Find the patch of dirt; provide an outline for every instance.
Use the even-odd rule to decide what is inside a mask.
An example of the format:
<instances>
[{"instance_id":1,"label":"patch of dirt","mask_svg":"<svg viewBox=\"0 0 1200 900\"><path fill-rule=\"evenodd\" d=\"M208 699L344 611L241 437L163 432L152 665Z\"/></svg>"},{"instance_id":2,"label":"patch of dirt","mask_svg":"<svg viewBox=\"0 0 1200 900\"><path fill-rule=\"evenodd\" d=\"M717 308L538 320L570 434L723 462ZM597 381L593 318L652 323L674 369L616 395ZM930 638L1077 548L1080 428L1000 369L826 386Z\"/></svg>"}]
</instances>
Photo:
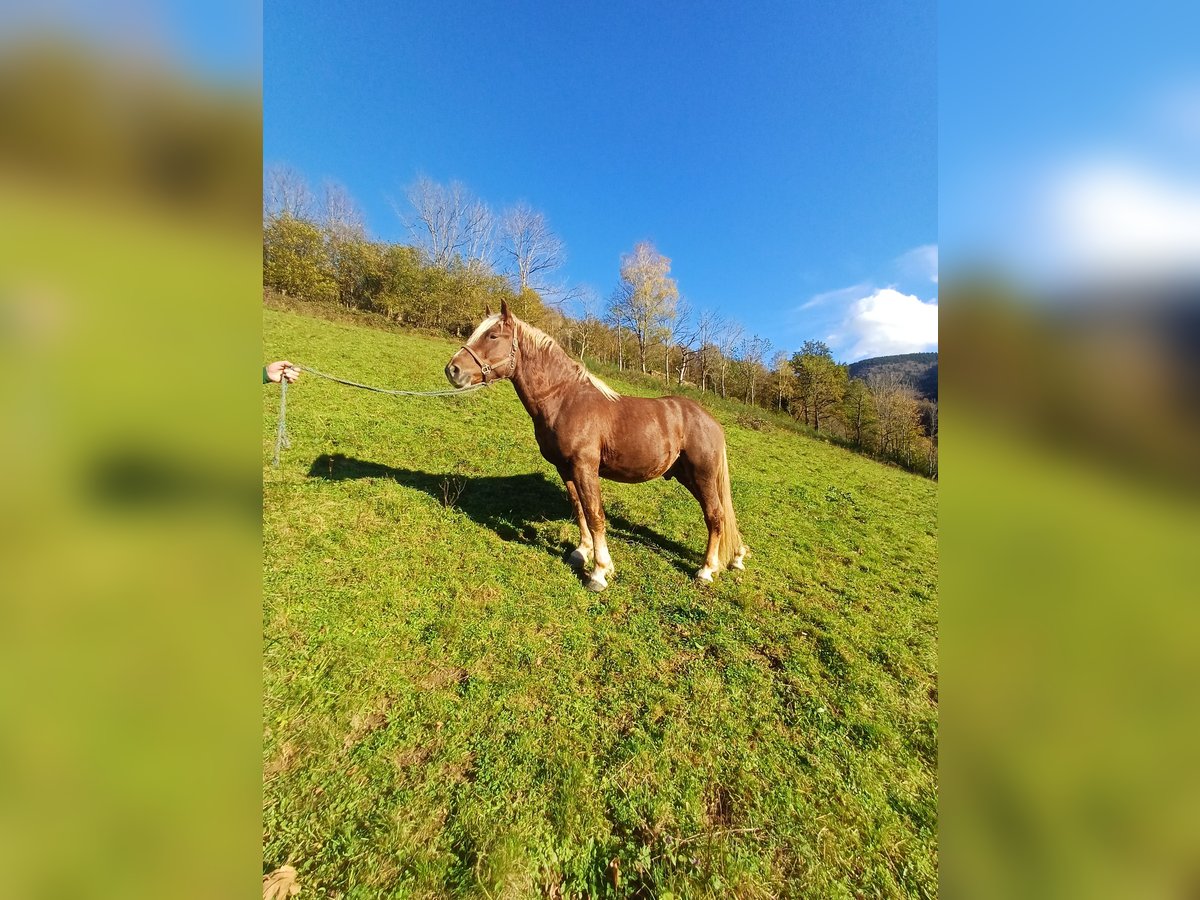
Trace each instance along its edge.
<instances>
[{"instance_id":1,"label":"patch of dirt","mask_svg":"<svg viewBox=\"0 0 1200 900\"><path fill-rule=\"evenodd\" d=\"M370 707L355 714L351 720L349 732L344 740L343 749L347 750L359 743L367 736L383 727L387 722L387 714L391 704L389 699L385 697L378 700Z\"/></svg>"},{"instance_id":2,"label":"patch of dirt","mask_svg":"<svg viewBox=\"0 0 1200 900\"><path fill-rule=\"evenodd\" d=\"M297 755L297 750L290 742L285 741L280 745L277 756L264 767L264 777L269 778L287 771Z\"/></svg>"},{"instance_id":3,"label":"patch of dirt","mask_svg":"<svg viewBox=\"0 0 1200 900\"><path fill-rule=\"evenodd\" d=\"M723 785L715 784L710 787L706 800L706 817L709 825L714 828L727 828L731 826L734 818L733 799L731 792Z\"/></svg>"},{"instance_id":4,"label":"patch of dirt","mask_svg":"<svg viewBox=\"0 0 1200 900\"><path fill-rule=\"evenodd\" d=\"M421 678L418 684L422 689L429 690L439 689L451 686L464 686L469 677L469 673L461 667L451 667L434 669Z\"/></svg>"},{"instance_id":5,"label":"patch of dirt","mask_svg":"<svg viewBox=\"0 0 1200 900\"><path fill-rule=\"evenodd\" d=\"M392 761L397 769L404 770L424 764L432 757L434 750L431 746L419 746L402 749L393 754Z\"/></svg>"},{"instance_id":6,"label":"patch of dirt","mask_svg":"<svg viewBox=\"0 0 1200 900\"><path fill-rule=\"evenodd\" d=\"M465 756L455 761L446 763L443 767L443 773L453 783L473 782L475 778L475 753L467 753Z\"/></svg>"}]
</instances>

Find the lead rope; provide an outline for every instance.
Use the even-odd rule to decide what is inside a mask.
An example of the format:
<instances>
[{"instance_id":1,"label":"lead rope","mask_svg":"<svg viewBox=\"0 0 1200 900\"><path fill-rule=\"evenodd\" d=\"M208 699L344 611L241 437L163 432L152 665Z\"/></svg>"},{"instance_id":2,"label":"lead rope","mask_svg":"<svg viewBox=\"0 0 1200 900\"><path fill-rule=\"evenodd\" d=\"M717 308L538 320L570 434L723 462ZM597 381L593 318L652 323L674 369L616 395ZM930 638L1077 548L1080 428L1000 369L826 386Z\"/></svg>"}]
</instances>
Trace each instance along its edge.
<instances>
[{"instance_id":1,"label":"lead rope","mask_svg":"<svg viewBox=\"0 0 1200 900\"><path fill-rule=\"evenodd\" d=\"M281 449L290 449L290 442L286 433L286 408L287 378L281 376L280 383L281 390L280 409L278 419L277 436L274 454L273 467L279 467Z\"/></svg>"},{"instance_id":2,"label":"lead rope","mask_svg":"<svg viewBox=\"0 0 1200 900\"><path fill-rule=\"evenodd\" d=\"M294 364L292 368L344 385L379 393L396 396L409 396L430 397L449 396L468 393L487 386L486 382L457 389L429 391L411 391L380 388L336 377L300 364ZM280 377L281 395L277 434L273 463L273 467L279 467L281 449L290 449L290 443L286 431L286 407L287 377Z\"/></svg>"}]
</instances>

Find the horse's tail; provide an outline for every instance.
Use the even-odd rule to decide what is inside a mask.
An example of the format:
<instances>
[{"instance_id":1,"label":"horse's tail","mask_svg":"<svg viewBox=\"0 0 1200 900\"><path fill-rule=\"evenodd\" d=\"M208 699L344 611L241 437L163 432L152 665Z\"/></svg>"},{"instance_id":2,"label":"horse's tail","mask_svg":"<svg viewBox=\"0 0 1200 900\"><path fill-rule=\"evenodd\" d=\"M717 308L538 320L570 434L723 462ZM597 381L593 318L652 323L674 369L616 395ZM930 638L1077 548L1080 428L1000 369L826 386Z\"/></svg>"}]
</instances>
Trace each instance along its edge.
<instances>
[{"instance_id":1,"label":"horse's tail","mask_svg":"<svg viewBox=\"0 0 1200 900\"><path fill-rule=\"evenodd\" d=\"M731 494L728 465L727 449L722 441L722 457L717 476L722 512L722 518L718 549L718 557L722 569L726 568L739 552L742 545L741 536L738 527Z\"/></svg>"}]
</instances>

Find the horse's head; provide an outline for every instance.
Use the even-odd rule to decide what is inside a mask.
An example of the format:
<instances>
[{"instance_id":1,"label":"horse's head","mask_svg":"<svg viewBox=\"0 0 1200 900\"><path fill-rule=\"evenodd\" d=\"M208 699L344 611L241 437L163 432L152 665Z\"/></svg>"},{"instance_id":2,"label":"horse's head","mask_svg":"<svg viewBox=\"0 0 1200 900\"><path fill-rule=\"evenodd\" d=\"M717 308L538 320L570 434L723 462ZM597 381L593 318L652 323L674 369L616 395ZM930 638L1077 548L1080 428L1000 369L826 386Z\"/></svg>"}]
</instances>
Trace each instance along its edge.
<instances>
[{"instance_id":1,"label":"horse's head","mask_svg":"<svg viewBox=\"0 0 1200 900\"><path fill-rule=\"evenodd\" d=\"M510 313L506 303L502 302L500 314L486 317L468 340L452 357L444 371L451 384L458 388L512 377L516 367L517 342L516 338L517 320Z\"/></svg>"}]
</instances>

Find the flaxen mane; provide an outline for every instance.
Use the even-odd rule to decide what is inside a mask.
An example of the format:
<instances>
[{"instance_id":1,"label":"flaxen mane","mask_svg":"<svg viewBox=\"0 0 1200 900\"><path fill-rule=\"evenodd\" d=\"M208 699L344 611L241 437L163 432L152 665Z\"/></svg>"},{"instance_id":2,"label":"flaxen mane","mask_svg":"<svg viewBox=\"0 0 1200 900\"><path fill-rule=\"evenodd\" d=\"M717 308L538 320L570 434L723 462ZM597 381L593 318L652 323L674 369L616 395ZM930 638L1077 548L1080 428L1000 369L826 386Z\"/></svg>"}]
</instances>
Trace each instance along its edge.
<instances>
[{"instance_id":1,"label":"flaxen mane","mask_svg":"<svg viewBox=\"0 0 1200 900\"><path fill-rule=\"evenodd\" d=\"M582 383L590 383L606 398L611 401L619 400L621 395L592 373L580 362L572 358L551 336L540 329L514 316L513 320L517 325L520 334L528 339L534 349L543 350L558 350L566 362L572 369L574 378ZM468 340L468 345L501 320L498 314L485 319Z\"/></svg>"}]
</instances>

